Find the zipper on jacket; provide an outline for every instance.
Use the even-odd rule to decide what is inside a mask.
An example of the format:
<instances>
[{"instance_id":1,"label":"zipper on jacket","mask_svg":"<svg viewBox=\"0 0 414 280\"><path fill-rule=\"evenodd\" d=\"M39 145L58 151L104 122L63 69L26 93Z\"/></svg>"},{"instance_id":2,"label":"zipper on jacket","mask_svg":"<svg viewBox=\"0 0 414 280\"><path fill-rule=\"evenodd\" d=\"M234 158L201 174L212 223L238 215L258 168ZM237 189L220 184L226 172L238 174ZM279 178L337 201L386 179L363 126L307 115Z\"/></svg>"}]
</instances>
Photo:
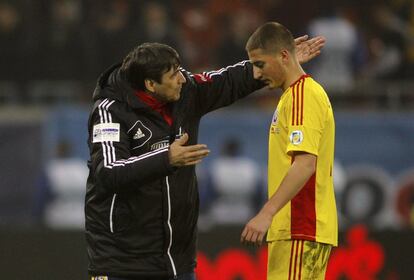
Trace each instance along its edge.
<instances>
[{"instance_id":1,"label":"zipper on jacket","mask_svg":"<svg viewBox=\"0 0 414 280\"><path fill-rule=\"evenodd\" d=\"M116 198L116 195L118 194L114 194L112 199L110 211L110 221L109 219L110 225L110 232L113 233L114 233L113 226L113 214L114 206Z\"/></svg>"},{"instance_id":2,"label":"zipper on jacket","mask_svg":"<svg viewBox=\"0 0 414 280\"><path fill-rule=\"evenodd\" d=\"M174 279L177 279L177 274L175 264L174 262L171 254L170 251L172 244L172 228L170 220L171 218L171 207L170 192L170 188L169 183L168 176L166 176L167 193L168 207L168 211L167 222L170 234L170 238L169 243L167 250L167 254L170 260L174 275Z\"/></svg>"}]
</instances>

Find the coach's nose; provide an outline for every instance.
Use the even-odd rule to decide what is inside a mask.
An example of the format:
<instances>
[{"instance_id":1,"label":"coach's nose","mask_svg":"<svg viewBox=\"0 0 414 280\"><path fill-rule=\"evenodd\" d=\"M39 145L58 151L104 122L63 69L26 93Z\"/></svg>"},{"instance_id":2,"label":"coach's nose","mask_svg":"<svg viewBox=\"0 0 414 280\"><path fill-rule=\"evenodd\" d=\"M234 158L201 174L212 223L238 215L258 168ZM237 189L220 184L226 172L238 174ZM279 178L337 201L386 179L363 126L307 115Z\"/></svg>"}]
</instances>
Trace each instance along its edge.
<instances>
[{"instance_id":1,"label":"coach's nose","mask_svg":"<svg viewBox=\"0 0 414 280\"><path fill-rule=\"evenodd\" d=\"M182 73L183 72L179 72L179 84L182 84L186 82L186 79Z\"/></svg>"}]
</instances>

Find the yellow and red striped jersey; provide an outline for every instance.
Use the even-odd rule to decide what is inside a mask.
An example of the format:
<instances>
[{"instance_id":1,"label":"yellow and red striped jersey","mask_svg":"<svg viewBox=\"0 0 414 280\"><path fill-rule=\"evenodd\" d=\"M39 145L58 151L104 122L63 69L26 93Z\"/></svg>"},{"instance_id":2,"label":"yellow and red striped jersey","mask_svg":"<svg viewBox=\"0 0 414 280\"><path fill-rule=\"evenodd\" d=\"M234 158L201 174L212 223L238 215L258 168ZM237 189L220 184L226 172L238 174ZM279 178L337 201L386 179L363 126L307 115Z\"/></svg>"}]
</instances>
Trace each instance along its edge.
<instances>
[{"instance_id":1,"label":"yellow and red striped jersey","mask_svg":"<svg viewBox=\"0 0 414 280\"><path fill-rule=\"evenodd\" d=\"M317 162L316 171L297 195L276 214L268 233L268 241L292 239L310 240L337 246L337 215L332 176L334 153L335 126L332 108L328 97L323 88L308 75L303 75L282 94L273 118L269 134L268 183L268 193L270 197L274 194L294 161L293 152L299 151L313 154L317 156Z\"/></svg>"}]
</instances>

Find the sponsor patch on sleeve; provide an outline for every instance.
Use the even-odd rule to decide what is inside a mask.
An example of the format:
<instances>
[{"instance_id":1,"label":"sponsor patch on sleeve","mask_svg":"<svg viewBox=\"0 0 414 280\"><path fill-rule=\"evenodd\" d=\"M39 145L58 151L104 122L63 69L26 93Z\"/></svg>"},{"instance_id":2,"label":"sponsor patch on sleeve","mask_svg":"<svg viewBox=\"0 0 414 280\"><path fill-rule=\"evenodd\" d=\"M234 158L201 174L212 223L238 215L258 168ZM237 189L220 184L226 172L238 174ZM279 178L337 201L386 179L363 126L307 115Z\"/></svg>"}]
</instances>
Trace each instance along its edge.
<instances>
[{"instance_id":1,"label":"sponsor patch on sleeve","mask_svg":"<svg viewBox=\"0 0 414 280\"><path fill-rule=\"evenodd\" d=\"M102 123L100 124L94 125L93 130L93 138L92 142L95 143L106 142L119 142L120 140L120 124L118 123Z\"/></svg>"},{"instance_id":2,"label":"sponsor patch on sleeve","mask_svg":"<svg viewBox=\"0 0 414 280\"><path fill-rule=\"evenodd\" d=\"M289 138L291 143L294 145L298 145L302 143L303 139L303 135L302 131L298 130L295 130L294 132L293 130Z\"/></svg>"}]
</instances>

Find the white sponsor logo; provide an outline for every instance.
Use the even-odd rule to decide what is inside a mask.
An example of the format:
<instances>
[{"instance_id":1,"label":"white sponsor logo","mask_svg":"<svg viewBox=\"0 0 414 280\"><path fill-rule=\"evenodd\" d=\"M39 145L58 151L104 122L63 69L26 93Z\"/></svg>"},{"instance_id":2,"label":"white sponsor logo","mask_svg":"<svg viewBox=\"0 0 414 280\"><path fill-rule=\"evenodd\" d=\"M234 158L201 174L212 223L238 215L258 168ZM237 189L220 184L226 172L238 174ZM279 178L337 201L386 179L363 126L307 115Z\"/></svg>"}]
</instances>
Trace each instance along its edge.
<instances>
[{"instance_id":1,"label":"white sponsor logo","mask_svg":"<svg viewBox=\"0 0 414 280\"><path fill-rule=\"evenodd\" d=\"M180 125L178 134L176 134L175 139L178 139L182 137L184 133L181 126Z\"/></svg>"},{"instance_id":2,"label":"white sponsor logo","mask_svg":"<svg viewBox=\"0 0 414 280\"><path fill-rule=\"evenodd\" d=\"M102 123L100 124L94 125L93 130L93 143L98 143L107 141L110 142L119 142L120 140L120 124L118 123Z\"/></svg>"},{"instance_id":3,"label":"white sponsor logo","mask_svg":"<svg viewBox=\"0 0 414 280\"><path fill-rule=\"evenodd\" d=\"M290 136L290 142L294 145L298 145L302 143L303 139L303 135L302 131L298 130L294 131L293 131Z\"/></svg>"},{"instance_id":4,"label":"white sponsor logo","mask_svg":"<svg viewBox=\"0 0 414 280\"><path fill-rule=\"evenodd\" d=\"M137 140L138 139L145 137L145 135L141 130L139 127L138 129L134 136L133 135L133 139Z\"/></svg>"},{"instance_id":5,"label":"white sponsor logo","mask_svg":"<svg viewBox=\"0 0 414 280\"><path fill-rule=\"evenodd\" d=\"M164 148L169 147L169 140L165 140L152 144L150 150L152 151Z\"/></svg>"},{"instance_id":6,"label":"white sponsor logo","mask_svg":"<svg viewBox=\"0 0 414 280\"><path fill-rule=\"evenodd\" d=\"M106 276L95 276L97 277L92 277L92 280L108 280L108 277Z\"/></svg>"},{"instance_id":7,"label":"white sponsor logo","mask_svg":"<svg viewBox=\"0 0 414 280\"><path fill-rule=\"evenodd\" d=\"M136 149L141 147L146 143L149 141L152 136L152 132L151 131L148 127L144 125L142 121L139 120L135 122L135 124L126 132L129 133L135 129L136 129L135 133L133 134L132 139L135 140L134 143L135 146L131 149Z\"/></svg>"}]
</instances>

